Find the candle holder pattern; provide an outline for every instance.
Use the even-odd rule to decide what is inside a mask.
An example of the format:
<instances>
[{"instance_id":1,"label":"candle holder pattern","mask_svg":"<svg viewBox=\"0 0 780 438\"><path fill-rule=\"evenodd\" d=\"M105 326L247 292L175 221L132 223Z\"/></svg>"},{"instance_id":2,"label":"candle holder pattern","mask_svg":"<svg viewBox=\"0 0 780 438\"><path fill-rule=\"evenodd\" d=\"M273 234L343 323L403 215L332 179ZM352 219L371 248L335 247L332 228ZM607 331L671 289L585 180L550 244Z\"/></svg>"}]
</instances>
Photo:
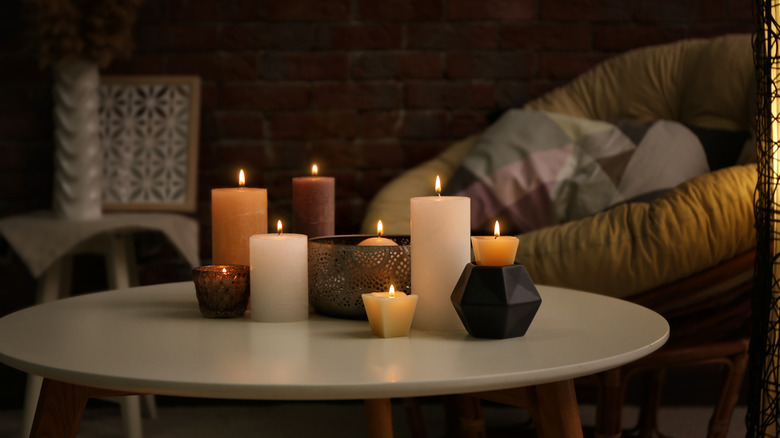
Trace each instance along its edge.
<instances>
[{"instance_id":1,"label":"candle holder pattern","mask_svg":"<svg viewBox=\"0 0 780 438\"><path fill-rule=\"evenodd\" d=\"M451 295L451 300L460 318L468 332L474 337L500 339L523 336L533 320L542 301L540 296L524 266L517 263L506 266L482 266L470 263L465 266L462 274Z\"/></svg>"},{"instance_id":2,"label":"candle holder pattern","mask_svg":"<svg viewBox=\"0 0 780 438\"><path fill-rule=\"evenodd\" d=\"M203 316L209 318L233 318L242 316L246 311L250 293L249 275L250 271L249 266L241 265L208 265L194 268L192 274L200 311Z\"/></svg>"},{"instance_id":3,"label":"candle holder pattern","mask_svg":"<svg viewBox=\"0 0 780 438\"><path fill-rule=\"evenodd\" d=\"M325 315L351 319L367 319L361 294L385 289L394 284L397 293L411 293L411 253L409 236L382 236L396 242L399 246L358 246L357 244L372 235L343 235L313 238L309 240L308 252L309 262L309 302L317 312Z\"/></svg>"}]
</instances>

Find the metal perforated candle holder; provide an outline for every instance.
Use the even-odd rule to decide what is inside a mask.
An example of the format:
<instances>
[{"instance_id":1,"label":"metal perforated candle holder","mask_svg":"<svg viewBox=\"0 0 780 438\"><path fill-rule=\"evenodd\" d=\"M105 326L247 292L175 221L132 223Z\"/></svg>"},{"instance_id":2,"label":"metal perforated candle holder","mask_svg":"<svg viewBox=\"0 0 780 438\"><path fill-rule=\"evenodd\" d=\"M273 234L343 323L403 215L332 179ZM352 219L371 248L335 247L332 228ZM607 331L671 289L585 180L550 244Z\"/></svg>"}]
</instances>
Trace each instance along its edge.
<instances>
[{"instance_id":1,"label":"metal perforated candle holder","mask_svg":"<svg viewBox=\"0 0 780 438\"><path fill-rule=\"evenodd\" d=\"M362 299L362 293L386 291L391 283L397 292L410 293L411 281L411 256L409 236L382 236L395 242L399 246L357 246L362 240L375 236L367 235L344 235L313 238L309 240L309 302L318 313L338 317L356 319L367 319Z\"/></svg>"},{"instance_id":2,"label":"metal perforated candle holder","mask_svg":"<svg viewBox=\"0 0 780 438\"><path fill-rule=\"evenodd\" d=\"M250 290L249 284L250 271L249 266L241 265L208 265L194 268L192 273L196 291L196 295L202 315L208 318L232 318L241 316L246 312Z\"/></svg>"}]
</instances>

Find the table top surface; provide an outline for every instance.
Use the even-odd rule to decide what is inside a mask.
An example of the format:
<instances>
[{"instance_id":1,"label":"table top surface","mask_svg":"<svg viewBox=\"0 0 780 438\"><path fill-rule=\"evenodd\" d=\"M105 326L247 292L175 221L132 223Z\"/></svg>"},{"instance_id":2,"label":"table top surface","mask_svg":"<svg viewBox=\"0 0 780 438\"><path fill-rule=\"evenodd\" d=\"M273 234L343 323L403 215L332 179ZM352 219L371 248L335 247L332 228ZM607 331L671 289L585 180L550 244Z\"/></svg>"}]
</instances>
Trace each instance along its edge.
<instances>
[{"instance_id":1,"label":"table top surface","mask_svg":"<svg viewBox=\"0 0 780 438\"><path fill-rule=\"evenodd\" d=\"M32 307L0 318L0 361L22 370L58 380L95 387L145 393L214 398L297 400L386 398L452 394L533 385L572 378L607 370L643 357L661 347L669 335L669 325L660 315L646 308L614 298L553 287L537 286L543 303L524 337L497 340L472 338L466 331L432 332L413 329L409 337L384 339L373 336L367 321L339 319L313 314L308 321L288 323L259 323L248 317L220 320L201 317L191 281L83 295Z\"/></svg>"}]
</instances>

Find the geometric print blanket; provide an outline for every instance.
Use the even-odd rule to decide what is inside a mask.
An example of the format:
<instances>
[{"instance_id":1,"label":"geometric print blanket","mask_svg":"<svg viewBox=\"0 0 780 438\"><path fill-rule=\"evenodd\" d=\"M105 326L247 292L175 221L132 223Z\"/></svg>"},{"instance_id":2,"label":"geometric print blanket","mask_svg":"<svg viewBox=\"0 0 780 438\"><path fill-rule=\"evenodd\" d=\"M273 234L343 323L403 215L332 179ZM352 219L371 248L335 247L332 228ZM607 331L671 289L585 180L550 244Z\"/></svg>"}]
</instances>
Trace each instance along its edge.
<instances>
[{"instance_id":1,"label":"geometric print blanket","mask_svg":"<svg viewBox=\"0 0 780 438\"><path fill-rule=\"evenodd\" d=\"M501 221L502 234L516 234L589 216L624 202L648 200L696 176L710 171L707 155L697 135L682 123L665 120L642 122L620 120L612 123L552 113L515 109L508 111L484 131L444 189L444 194L471 197L471 225L474 232L491 233L495 219Z\"/></svg>"}]
</instances>

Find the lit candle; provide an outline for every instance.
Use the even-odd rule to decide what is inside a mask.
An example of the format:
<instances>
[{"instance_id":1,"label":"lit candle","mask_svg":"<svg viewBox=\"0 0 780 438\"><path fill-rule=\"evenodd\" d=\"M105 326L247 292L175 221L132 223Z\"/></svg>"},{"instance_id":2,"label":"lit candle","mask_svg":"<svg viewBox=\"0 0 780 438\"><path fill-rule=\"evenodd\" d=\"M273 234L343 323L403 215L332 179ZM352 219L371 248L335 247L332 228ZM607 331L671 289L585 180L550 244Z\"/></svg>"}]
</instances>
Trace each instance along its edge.
<instances>
[{"instance_id":1,"label":"lit candle","mask_svg":"<svg viewBox=\"0 0 780 438\"><path fill-rule=\"evenodd\" d=\"M295 177L292 181L292 193L293 211L292 219L293 230L298 233L305 234L310 238L314 237L334 235L335 231L335 178L318 176L318 169L316 163L312 168L312 176L304 177Z\"/></svg>"},{"instance_id":2,"label":"lit candle","mask_svg":"<svg viewBox=\"0 0 780 438\"><path fill-rule=\"evenodd\" d=\"M371 330L375 336L386 338L407 336L410 330L418 299L418 296L413 294L408 295L401 293L396 294L391 284L389 292L383 292L363 293L362 297Z\"/></svg>"},{"instance_id":3,"label":"lit candle","mask_svg":"<svg viewBox=\"0 0 780 438\"><path fill-rule=\"evenodd\" d=\"M253 235L267 232L267 189L245 187L245 177L242 169L239 173L239 188L224 188L212 189L212 264L223 264L249 265L249 237Z\"/></svg>"},{"instance_id":4,"label":"lit candle","mask_svg":"<svg viewBox=\"0 0 780 438\"><path fill-rule=\"evenodd\" d=\"M253 320L263 322L290 322L308 319L308 237L301 234L283 233L282 222L277 221L277 234L259 234L251 236L249 240L250 262L250 313Z\"/></svg>"},{"instance_id":5,"label":"lit candle","mask_svg":"<svg viewBox=\"0 0 780 438\"><path fill-rule=\"evenodd\" d=\"M390 239L382 237L383 233L383 225L381 220L378 220L377 227L377 237L373 237L365 239L358 243L358 246L399 246L396 242Z\"/></svg>"},{"instance_id":6,"label":"lit candle","mask_svg":"<svg viewBox=\"0 0 780 438\"><path fill-rule=\"evenodd\" d=\"M466 264L470 263L470 199L466 197L441 196L441 188L440 177L436 177L436 196L412 198L410 202L411 212L411 287L419 297L419 304L414 324L415 328L426 330L457 330L465 328L450 301L451 294Z\"/></svg>"},{"instance_id":7,"label":"lit candle","mask_svg":"<svg viewBox=\"0 0 780 438\"><path fill-rule=\"evenodd\" d=\"M514 264L519 240L513 236L501 236L500 231L499 222L496 220L494 228L494 236L472 236L471 239L475 257L476 264L486 266L505 266Z\"/></svg>"}]
</instances>

